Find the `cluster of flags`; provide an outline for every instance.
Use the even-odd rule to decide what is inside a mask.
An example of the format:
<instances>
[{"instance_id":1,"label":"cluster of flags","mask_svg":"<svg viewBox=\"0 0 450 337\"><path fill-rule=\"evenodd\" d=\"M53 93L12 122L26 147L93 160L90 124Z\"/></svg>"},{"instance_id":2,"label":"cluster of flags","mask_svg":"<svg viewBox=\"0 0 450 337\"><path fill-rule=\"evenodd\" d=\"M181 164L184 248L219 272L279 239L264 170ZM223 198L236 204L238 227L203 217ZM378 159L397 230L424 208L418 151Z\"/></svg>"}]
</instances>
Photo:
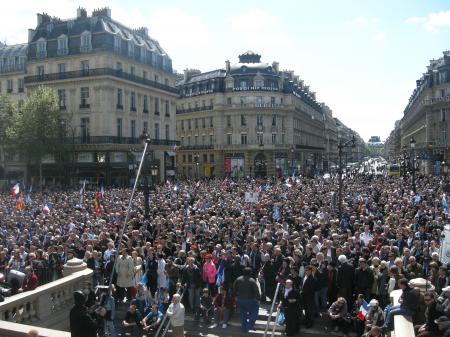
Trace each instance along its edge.
<instances>
[{"instance_id":1,"label":"cluster of flags","mask_svg":"<svg viewBox=\"0 0 450 337\"><path fill-rule=\"evenodd\" d=\"M28 192L25 192L25 187L23 183L24 182L20 183L16 183L11 189L11 195L16 198L15 205L16 203L16 210L21 211L25 210L26 204L31 204L32 200L31 197L32 189L32 185L30 185ZM43 214L46 215L50 214L50 209L49 205L46 203L42 205L41 209L40 209Z\"/></svg>"}]
</instances>

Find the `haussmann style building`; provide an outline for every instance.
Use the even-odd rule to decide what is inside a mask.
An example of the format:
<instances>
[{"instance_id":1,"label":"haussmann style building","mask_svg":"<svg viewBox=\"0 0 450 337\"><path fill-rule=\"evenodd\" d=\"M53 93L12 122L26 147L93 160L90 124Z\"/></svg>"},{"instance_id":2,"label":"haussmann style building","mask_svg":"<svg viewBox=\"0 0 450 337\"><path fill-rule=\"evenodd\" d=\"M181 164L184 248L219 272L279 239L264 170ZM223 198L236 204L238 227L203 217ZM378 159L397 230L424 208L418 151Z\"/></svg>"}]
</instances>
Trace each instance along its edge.
<instances>
[{"instance_id":1,"label":"haussmann style building","mask_svg":"<svg viewBox=\"0 0 450 337\"><path fill-rule=\"evenodd\" d=\"M239 56L239 62L233 65L227 60L225 68L203 73L196 70L186 70L183 77L177 82L177 88L181 91L177 107L177 137L181 146L177 152L178 171L181 176L190 177L259 176L289 174L293 172L314 173L322 170L325 150L324 135L324 117L321 104L316 101L314 93L291 71L281 71L277 62L270 64L261 61L261 55L249 51Z\"/></svg>"},{"instance_id":2,"label":"haussmann style building","mask_svg":"<svg viewBox=\"0 0 450 337\"><path fill-rule=\"evenodd\" d=\"M172 69L172 61L157 41L149 36L146 28L131 29L112 19L110 8L95 9L90 17L84 8L78 8L76 18L64 20L44 14L37 14L37 27L28 31L28 43L12 46L0 46L0 94L9 96L20 105L28 94L41 85L49 86L57 92L61 114L61 127L71 154L64 164L64 170L72 185L85 179L89 182L110 185L128 185L138 166L142 149L141 134L146 131L152 140L146 160L146 172L152 168L153 178L157 181L174 178L176 173L173 148L176 144L175 123L178 91L175 87L176 77ZM2 172L5 180L32 175L33 163L28 163L17 155L2 151ZM47 183L56 183L61 169L50 155L44 162L44 177Z\"/></svg>"}]
</instances>

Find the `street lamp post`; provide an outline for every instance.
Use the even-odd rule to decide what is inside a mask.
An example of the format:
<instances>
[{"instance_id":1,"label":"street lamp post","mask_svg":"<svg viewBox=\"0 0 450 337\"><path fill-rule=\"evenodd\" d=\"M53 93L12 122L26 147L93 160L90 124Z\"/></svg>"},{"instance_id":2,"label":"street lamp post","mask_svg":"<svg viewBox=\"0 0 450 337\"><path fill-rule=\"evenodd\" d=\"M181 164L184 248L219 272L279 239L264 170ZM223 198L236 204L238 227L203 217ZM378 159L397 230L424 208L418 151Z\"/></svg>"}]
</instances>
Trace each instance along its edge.
<instances>
[{"instance_id":1,"label":"street lamp post","mask_svg":"<svg viewBox=\"0 0 450 337\"><path fill-rule=\"evenodd\" d=\"M441 164L443 177L444 177L443 182L443 190L445 193L449 193L450 191L450 187L447 181L447 179L449 167L448 162L447 164L444 160Z\"/></svg>"},{"instance_id":2,"label":"street lamp post","mask_svg":"<svg viewBox=\"0 0 450 337\"><path fill-rule=\"evenodd\" d=\"M290 170L291 175L294 175L294 148L292 145L290 149L291 155L291 165Z\"/></svg>"},{"instance_id":3,"label":"street lamp post","mask_svg":"<svg viewBox=\"0 0 450 337\"><path fill-rule=\"evenodd\" d=\"M405 145L404 144L402 148L403 150L403 160L402 164L403 172L403 177L404 181L406 179L407 163L407 146Z\"/></svg>"},{"instance_id":4,"label":"street lamp post","mask_svg":"<svg viewBox=\"0 0 450 337\"><path fill-rule=\"evenodd\" d=\"M342 208L343 198L342 194L343 190L343 180L342 176L343 172L343 164L342 160L343 150L345 148L350 148L348 147L354 148L356 144L355 143L356 141L354 136L353 135L352 139L344 143L340 140L338 145L339 167L338 177L339 179L339 224L342 220Z\"/></svg>"},{"instance_id":5,"label":"street lamp post","mask_svg":"<svg viewBox=\"0 0 450 337\"><path fill-rule=\"evenodd\" d=\"M199 179L199 154L195 154L194 157L194 159L196 167L196 178Z\"/></svg>"},{"instance_id":6,"label":"street lamp post","mask_svg":"<svg viewBox=\"0 0 450 337\"><path fill-rule=\"evenodd\" d=\"M149 153L146 153L143 160L144 160L143 167L144 167L143 184L142 188L144 197L144 215L145 219L149 219L150 217L150 190L148 180L148 171L147 158ZM144 132L142 136L143 141L149 146L151 142L151 140L148 134Z\"/></svg>"},{"instance_id":7,"label":"street lamp post","mask_svg":"<svg viewBox=\"0 0 450 337\"><path fill-rule=\"evenodd\" d=\"M413 151L412 156L412 185L414 194L416 194L416 188L415 173L416 169L415 156L415 150L416 142L413 137L410 140L410 146Z\"/></svg>"}]
</instances>

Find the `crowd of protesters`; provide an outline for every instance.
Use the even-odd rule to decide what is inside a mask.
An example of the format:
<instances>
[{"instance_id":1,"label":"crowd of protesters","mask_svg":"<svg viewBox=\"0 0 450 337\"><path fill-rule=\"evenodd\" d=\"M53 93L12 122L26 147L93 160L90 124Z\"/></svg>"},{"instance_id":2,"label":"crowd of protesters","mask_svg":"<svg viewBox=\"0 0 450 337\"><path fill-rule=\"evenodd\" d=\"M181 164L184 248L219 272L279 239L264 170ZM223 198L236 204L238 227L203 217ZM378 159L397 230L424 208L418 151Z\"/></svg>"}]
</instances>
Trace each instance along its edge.
<instances>
[{"instance_id":1,"label":"crowd of protesters","mask_svg":"<svg viewBox=\"0 0 450 337\"><path fill-rule=\"evenodd\" d=\"M128 204L130 189L110 188L100 194L96 191L65 191L32 193L24 209L16 210L16 199L7 194L0 198L0 273L6 275L14 270L27 273L27 280L37 286L60 278L63 265L71 258L83 259L93 271L92 280L83 291L88 299L95 286L113 284L102 297L103 316L112 323L104 326L115 336L116 330L131 331L136 335L157 329L165 312L174 317L172 324L181 337L184 312L215 327L226 327L232 314L239 311L242 331L253 331L260 303L271 303L276 294L287 335L295 335L303 323L308 329L319 319L325 319L330 323L326 327L347 334L349 329L354 329L358 335L379 336L392 329L394 315L411 315L419 336L450 335L450 292L447 267L440 262L439 251L443 229L448 220L448 205L441 176L418 176L416 180L417 194L412 192L411 178L389 177L382 170L370 169L345 174L341 221L338 216L337 176L308 178L300 176L264 179L254 178L173 182L157 186L151 196L149 217L144 216L143 195L138 193L134 199L122 242L118 242ZM408 280L424 277L435 290L422 294L409 287ZM114 327L114 307L123 303L130 307L120 327ZM403 289L401 306L390 306L389 292L398 289ZM259 192L257 200L246 200L246 192ZM21 284L15 291L27 291Z\"/></svg>"}]
</instances>

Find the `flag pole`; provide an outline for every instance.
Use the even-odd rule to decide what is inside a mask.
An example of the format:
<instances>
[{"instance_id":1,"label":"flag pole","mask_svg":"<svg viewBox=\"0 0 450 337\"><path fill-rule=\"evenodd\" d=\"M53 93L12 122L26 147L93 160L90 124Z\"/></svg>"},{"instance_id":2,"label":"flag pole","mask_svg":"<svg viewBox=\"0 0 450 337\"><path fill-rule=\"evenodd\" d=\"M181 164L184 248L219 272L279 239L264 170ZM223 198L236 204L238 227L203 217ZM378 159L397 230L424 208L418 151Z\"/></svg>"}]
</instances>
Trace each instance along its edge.
<instances>
[{"instance_id":1,"label":"flag pole","mask_svg":"<svg viewBox=\"0 0 450 337\"><path fill-rule=\"evenodd\" d=\"M137 185L141 172L144 160L147 150L148 146L151 141L148 135L144 133L142 136L145 142L144 149L142 153L141 159L136 177L132 191L130 196L129 203L127 208L126 215L122 228L119 233L119 238L116 249L118 254L123 237L128 222L131 209L132 203ZM109 287L111 287L114 274L118 260L118 255L114 263L110 277L109 282Z\"/></svg>"}]
</instances>

